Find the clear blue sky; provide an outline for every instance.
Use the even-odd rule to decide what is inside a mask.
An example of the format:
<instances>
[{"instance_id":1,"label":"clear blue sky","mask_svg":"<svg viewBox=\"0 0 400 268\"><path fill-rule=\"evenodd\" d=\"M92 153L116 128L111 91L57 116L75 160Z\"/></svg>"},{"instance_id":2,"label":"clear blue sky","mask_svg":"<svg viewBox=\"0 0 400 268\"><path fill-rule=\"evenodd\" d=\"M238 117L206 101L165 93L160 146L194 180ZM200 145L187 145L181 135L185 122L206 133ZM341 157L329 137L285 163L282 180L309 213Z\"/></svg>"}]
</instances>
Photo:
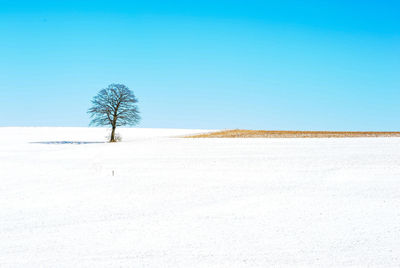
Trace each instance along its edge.
<instances>
[{"instance_id":1,"label":"clear blue sky","mask_svg":"<svg viewBox=\"0 0 400 268\"><path fill-rule=\"evenodd\" d=\"M87 126L90 121L86 113L93 95L111 83L124 83L136 93L143 119L139 127L288 129L299 130L400 130L400 1L341 0L277 1L117 1L0 1L0 126Z\"/></svg>"}]
</instances>

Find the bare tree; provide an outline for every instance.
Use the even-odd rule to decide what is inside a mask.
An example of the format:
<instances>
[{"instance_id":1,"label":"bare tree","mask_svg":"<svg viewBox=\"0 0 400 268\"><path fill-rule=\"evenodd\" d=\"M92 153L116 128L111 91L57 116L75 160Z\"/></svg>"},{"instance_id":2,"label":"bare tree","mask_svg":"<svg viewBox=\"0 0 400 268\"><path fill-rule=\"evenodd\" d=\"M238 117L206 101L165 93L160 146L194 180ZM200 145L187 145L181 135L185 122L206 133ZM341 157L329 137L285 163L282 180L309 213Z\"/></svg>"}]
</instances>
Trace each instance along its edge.
<instances>
[{"instance_id":1,"label":"bare tree","mask_svg":"<svg viewBox=\"0 0 400 268\"><path fill-rule=\"evenodd\" d=\"M111 131L110 142L116 142L115 131L118 126L131 125L136 125L140 120L139 111L136 104L138 101L133 92L129 88L122 84L111 84L106 88L101 90L92 100L92 106L88 111L92 119L89 125L101 126L110 125L112 129Z\"/></svg>"}]
</instances>

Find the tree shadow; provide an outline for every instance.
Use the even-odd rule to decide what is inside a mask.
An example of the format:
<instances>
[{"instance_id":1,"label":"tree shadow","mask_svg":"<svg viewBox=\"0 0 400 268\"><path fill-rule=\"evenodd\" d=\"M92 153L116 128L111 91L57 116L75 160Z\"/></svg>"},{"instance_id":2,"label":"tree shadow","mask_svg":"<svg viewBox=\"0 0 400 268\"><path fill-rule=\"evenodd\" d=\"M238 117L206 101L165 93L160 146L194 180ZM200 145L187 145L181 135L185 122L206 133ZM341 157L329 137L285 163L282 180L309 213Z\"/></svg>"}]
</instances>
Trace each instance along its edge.
<instances>
[{"instance_id":1,"label":"tree shadow","mask_svg":"<svg viewBox=\"0 0 400 268\"><path fill-rule=\"evenodd\" d=\"M107 143L105 142L100 142L82 141L39 141L37 142L29 142L32 144L52 144L56 145L73 144L77 145L90 144L98 144Z\"/></svg>"}]
</instances>

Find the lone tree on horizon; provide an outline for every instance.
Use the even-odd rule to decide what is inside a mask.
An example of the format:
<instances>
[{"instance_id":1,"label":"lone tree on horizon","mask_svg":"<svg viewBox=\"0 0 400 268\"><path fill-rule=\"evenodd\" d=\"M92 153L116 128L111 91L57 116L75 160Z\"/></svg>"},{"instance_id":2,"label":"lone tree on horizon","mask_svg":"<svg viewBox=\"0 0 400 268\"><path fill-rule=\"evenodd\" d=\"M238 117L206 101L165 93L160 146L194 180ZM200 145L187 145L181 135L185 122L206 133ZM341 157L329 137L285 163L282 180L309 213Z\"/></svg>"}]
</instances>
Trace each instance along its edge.
<instances>
[{"instance_id":1,"label":"lone tree on horizon","mask_svg":"<svg viewBox=\"0 0 400 268\"><path fill-rule=\"evenodd\" d=\"M89 125L102 126L110 125L112 130L111 131L110 142L116 142L115 131L118 126L135 125L140 121L139 111L136 104L138 101L133 92L129 88L122 84L111 84L106 88L101 90L92 100L92 106L88 111L92 119Z\"/></svg>"}]
</instances>

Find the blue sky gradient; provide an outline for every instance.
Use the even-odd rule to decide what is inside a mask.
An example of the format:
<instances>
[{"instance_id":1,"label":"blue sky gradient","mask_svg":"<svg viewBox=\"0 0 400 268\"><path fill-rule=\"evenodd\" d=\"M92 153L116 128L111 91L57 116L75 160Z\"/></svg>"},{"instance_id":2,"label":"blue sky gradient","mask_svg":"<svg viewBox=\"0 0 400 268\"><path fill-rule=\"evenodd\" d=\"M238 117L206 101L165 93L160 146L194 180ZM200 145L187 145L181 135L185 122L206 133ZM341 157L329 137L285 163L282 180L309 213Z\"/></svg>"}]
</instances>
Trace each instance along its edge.
<instances>
[{"instance_id":1,"label":"blue sky gradient","mask_svg":"<svg viewBox=\"0 0 400 268\"><path fill-rule=\"evenodd\" d=\"M0 115L0 126L87 126L90 120L86 113L92 97L101 89L112 83L123 83L132 89L138 98L143 120L139 127L192 128L234 128L304 130L400 130L400 36L400 1L206 1L92 1L0 1Z\"/></svg>"}]
</instances>

